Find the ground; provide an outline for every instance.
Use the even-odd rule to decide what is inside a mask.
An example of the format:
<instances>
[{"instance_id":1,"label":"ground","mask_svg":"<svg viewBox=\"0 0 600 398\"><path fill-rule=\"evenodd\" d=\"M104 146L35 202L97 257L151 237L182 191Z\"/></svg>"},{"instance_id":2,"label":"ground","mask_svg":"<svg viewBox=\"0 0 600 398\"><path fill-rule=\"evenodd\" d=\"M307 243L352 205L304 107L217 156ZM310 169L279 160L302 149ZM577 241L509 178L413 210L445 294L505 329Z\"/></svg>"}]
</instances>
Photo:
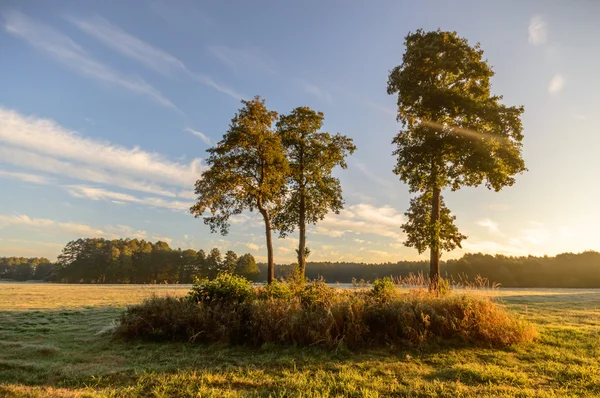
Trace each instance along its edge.
<instances>
[{"instance_id":1,"label":"ground","mask_svg":"<svg viewBox=\"0 0 600 398\"><path fill-rule=\"evenodd\" d=\"M356 352L274 347L270 346L259 349L174 343L160 344L116 339L106 333L126 305L136 303L153 293L183 295L188 287L125 285L75 285L0 283L0 396L15 397L165 397L208 396L221 397L255 396L294 397L477 396L600 396L600 290L559 289L525 290L500 290L494 294L510 309L537 325L539 337L535 343L503 349L459 347L430 347L418 350L399 347L384 350Z\"/></svg>"}]
</instances>

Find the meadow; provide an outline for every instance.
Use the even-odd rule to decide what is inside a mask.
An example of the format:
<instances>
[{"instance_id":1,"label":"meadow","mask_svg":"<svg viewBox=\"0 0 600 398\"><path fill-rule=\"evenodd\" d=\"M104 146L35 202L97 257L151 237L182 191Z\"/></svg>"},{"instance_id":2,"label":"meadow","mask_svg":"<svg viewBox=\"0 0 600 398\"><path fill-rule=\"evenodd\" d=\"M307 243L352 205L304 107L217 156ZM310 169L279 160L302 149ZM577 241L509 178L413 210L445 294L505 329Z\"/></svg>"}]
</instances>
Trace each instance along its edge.
<instances>
[{"instance_id":1,"label":"meadow","mask_svg":"<svg viewBox=\"0 0 600 398\"><path fill-rule=\"evenodd\" d=\"M158 343L117 339L107 333L127 305L138 303L153 294L181 296L187 293L189 286L165 285L87 285L0 283L0 397L135 397L206 396L225 397L252 396L296 397L467 396L599 396L600 389L600 289L503 289L476 293L495 295L500 302L537 326L539 336L534 343L499 349L453 345L356 351L268 346L254 348L193 344L176 342Z\"/></svg>"}]
</instances>

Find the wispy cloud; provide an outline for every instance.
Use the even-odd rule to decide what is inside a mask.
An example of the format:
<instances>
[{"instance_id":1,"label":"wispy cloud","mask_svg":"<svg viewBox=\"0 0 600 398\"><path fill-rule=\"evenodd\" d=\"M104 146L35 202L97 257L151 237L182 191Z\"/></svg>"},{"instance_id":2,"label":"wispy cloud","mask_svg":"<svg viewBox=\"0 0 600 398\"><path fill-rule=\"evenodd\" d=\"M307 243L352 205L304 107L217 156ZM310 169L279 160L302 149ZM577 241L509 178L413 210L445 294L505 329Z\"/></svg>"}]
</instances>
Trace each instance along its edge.
<instances>
[{"instance_id":1,"label":"wispy cloud","mask_svg":"<svg viewBox=\"0 0 600 398\"><path fill-rule=\"evenodd\" d=\"M553 77L549 83L548 88L548 92L552 94L558 94L564 88L565 84L565 80L563 76L559 74L558 74Z\"/></svg>"},{"instance_id":2,"label":"wispy cloud","mask_svg":"<svg viewBox=\"0 0 600 398\"><path fill-rule=\"evenodd\" d=\"M188 132L200 138L206 145L210 146L214 145L213 144L210 138L201 132L190 128L185 128L184 131Z\"/></svg>"},{"instance_id":3,"label":"wispy cloud","mask_svg":"<svg viewBox=\"0 0 600 398\"><path fill-rule=\"evenodd\" d=\"M216 58L232 71L237 74L240 74L241 72L250 68L255 70L272 73L276 73L274 66L274 62L272 58L265 54L259 49L255 47L234 48L226 46L210 46L209 50L215 58Z\"/></svg>"},{"instance_id":4,"label":"wispy cloud","mask_svg":"<svg viewBox=\"0 0 600 398\"><path fill-rule=\"evenodd\" d=\"M143 205L153 207L182 211L187 211L193 204L192 202L173 200L167 200L157 197L138 197L130 194L108 190L103 188L81 185L70 185L65 187L68 193L73 197L107 201L117 203L130 203Z\"/></svg>"},{"instance_id":5,"label":"wispy cloud","mask_svg":"<svg viewBox=\"0 0 600 398\"><path fill-rule=\"evenodd\" d=\"M490 234L502 236L504 235L499 229L499 227L497 223L489 219L483 219L476 222L477 225L487 228L487 229Z\"/></svg>"},{"instance_id":6,"label":"wispy cloud","mask_svg":"<svg viewBox=\"0 0 600 398\"><path fill-rule=\"evenodd\" d=\"M112 24L108 21L100 17L86 18L79 18L71 16L67 19L72 22L75 26L96 39L106 46L126 57L133 59L149 69L167 76L174 77L182 74L207 86L211 87L236 99L242 99L245 97L232 89L216 82L209 76L192 72L181 60L163 50L148 43Z\"/></svg>"},{"instance_id":7,"label":"wispy cloud","mask_svg":"<svg viewBox=\"0 0 600 398\"><path fill-rule=\"evenodd\" d=\"M534 45L538 45L545 44L547 40L547 24L542 16L538 15L531 18L528 30L529 34L529 43Z\"/></svg>"},{"instance_id":8,"label":"wispy cloud","mask_svg":"<svg viewBox=\"0 0 600 398\"><path fill-rule=\"evenodd\" d=\"M4 12L5 20L4 29L14 36L24 39L37 49L46 53L65 66L85 76L120 86L133 92L147 96L164 106L180 111L173 103L152 86L138 76L125 76L91 57L86 51L67 36L48 26L34 20L17 11Z\"/></svg>"},{"instance_id":9,"label":"wispy cloud","mask_svg":"<svg viewBox=\"0 0 600 398\"><path fill-rule=\"evenodd\" d=\"M50 184L53 180L44 176L34 174L18 172L13 172L4 170L0 170L0 178L4 178L20 180L20 181L37 184Z\"/></svg>"},{"instance_id":10,"label":"wispy cloud","mask_svg":"<svg viewBox=\"0 0 600 398\"><path fill-rule=\"evenodd\" d=\"M301 89L305 92L314 96L322 101L326 102L330 104L333 103L333 99L330 93L326 90L304 80L298 80Z\"/></svg>"},{"instance_id":11,"label":"wispy cloud","mask_svg":"<svg viewBox=\"0 0 600 398\"><path fill-rule=\"evenodd\" d=\"M85 224L70 222L63 222L55 220L42 218L33 218L23 214L15 215L0 214L0 228L9 226L14 227L23 227L40 230L47 230L63 233L75 237L104 237L112 239L122 237L145 236L145 231L140 231L128 226L122 225L110 225L100 228L95 227Z\"/></svg>"},{"instance_id":12,"label":"wispy cloud","mask_svg":"<svg viewBox=\"0 0 600 398\"><path fill-rule=\"evenodd\" d=\"M248 242L243 244L251 250L254 251L258 251L261 246L258 245L254 243Z\"/></svg>"},{"instance_id":13,"label":"wispy cloud","mask_svg":"<svg viewBox=\"0 0 600 398\"><path fill-rule=\"evenodd\" d=\"M388 189L391 189L397 186L397 184L395 184L391 181L387 180L376 174L370 171L367 166L363 163L359 161L352 161L352 164L358 168L368 179Z\"/></svg>"},{"instance_id":14,"label":"wispy cloud","mask_svg":"<svg viewBox=\"0 0 600 398\"><path fill-rule=\"evenodd\" d=\"M17 148L0 147L1 156L0 160L23 166L58 174L65 174L75 178L121 186L125 188L174 196L165 189L161 189L149 183L140 182L140 179L156 184L174 185L186 188L192 187L203 169L199 159L195 159L188 164L173 162L156 153L149 153L137 147L128 148L84 137L75 132L67 130L51 120L24 116L14 111L0 108L0 142ZM132 183L130 187L125 185Z\"/></svg>"},{"instance_id":15,"label":"wispy cloud","mask_svg":"<svg viewBox=\"0 0 600 398\"><path fill-rule=\"evenodd\" d=\"M400 226L404 221L403 215L394 208L387 206L378 207L370 204L355 204L347 207L338 214L330 214L315 227L314 233L320 235L324 235L332 237L340 237L346 234L370 234L400 240L402 237Z\"/></svg>"}]
</instances>

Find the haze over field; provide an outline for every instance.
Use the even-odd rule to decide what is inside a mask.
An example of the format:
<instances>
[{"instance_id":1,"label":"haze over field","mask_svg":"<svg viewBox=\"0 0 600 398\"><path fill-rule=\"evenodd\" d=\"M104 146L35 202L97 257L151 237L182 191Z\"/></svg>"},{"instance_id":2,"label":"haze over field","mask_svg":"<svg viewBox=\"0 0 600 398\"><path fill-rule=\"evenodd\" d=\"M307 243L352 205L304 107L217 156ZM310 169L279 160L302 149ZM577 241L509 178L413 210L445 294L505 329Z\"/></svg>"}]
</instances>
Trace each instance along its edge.
<instances>
[{"instance_id":1,"label":"haze over field","mask_svg":"<svg viewBox=\"0 0 600 398\"><path fill-rule=\"evenodd\" d=\"M417 252L402 245L405 237L400 229L411 195L394 174L391 140L397 132L395 97L385 94L388 71L402 61L404 35L419 28L456 30L472 44L480 42L497 76L492 78L493 92L503 94L505 104L525 106L523 156L529 172L518 176L516 184L497 193L481 188L469 188L444 196L462 232L468 236L461 249L446 254L443 259L459 257L466 252L537 255L600 249L595 226L600 222L597 204L600 137L594 113L600 102L594 94L600 83L597 71L600 4L589 2L573 7L568 3L528 2L512 8L504 4L387 2L372 10L366 2L347 7L332 3L270 4L257 13L257 5L184 2L175 4L158 1L137 4L124 14L116 4L97 1L25 4L8 0L0 8L0 178L4 194L0 199L0 256L44 256L53 260L67 241L81 237L130 238L166 241L173 247L209 249L213 247L251 253L261 262L265 259L264 234L260 216L249 212L235 217L229 236L211 235L208 228L190 216L194 183L205 168L206 149L218 143L243 99L262 94L270 108L284 114L303 104L325 113L324 130L351 136L358 149L348 160L348 170L336 171L344 189L345 209L308 229L311 260L379 262L418 259ZM274 242L276 262L295 262L296 235Z\"/></svg>"}]
</instances>

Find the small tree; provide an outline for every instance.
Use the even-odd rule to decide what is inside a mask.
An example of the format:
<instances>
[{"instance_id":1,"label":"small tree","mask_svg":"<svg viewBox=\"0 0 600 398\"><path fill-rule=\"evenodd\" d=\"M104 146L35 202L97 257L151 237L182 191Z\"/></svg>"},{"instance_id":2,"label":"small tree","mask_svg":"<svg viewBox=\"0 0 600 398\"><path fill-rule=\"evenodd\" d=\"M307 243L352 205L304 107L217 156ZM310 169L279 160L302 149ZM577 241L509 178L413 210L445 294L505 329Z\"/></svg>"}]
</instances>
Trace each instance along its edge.
<instances>
[{"instance_id":1,"label":"small tree","mask_svg":"<svg viewBox=\"0 0 600 398\"><path fill-rule=\"evenodd\" d=\"M228 234L230 216L239 214L243 211L257 209L262 216L265 224L266 243L268 256L268 283L274 280L274 264L272 238L272 212L281 198L288 166L281 140L272 127L277 118L277 113L266 108L264 100L257 96L252 101L241 101L244 105L233 118L228 131L216 146L209 149L208 168L196 183L195 192L198 196L196 204L189 209L195 217L201 217L209 210L210 216L204 216L204 223L210 226L211 232L219 232L224 235Z\"/></svg>"},{"instance_id":2,"label":"small tree","mask_svg":"<svg viewBox=\"0 0 600 398\"><path fill-rule=\"evenodd\" d=\"M420 251L430 248L430 276L432 287L436 289L439 273L440 250L452 250L464 238L453 224L454 219L443 205L441 193L444 188L456 190L463 186L477 186L483 183L489 188L497 191L516 182L514 176L526 170L521 152L523 140L521 118L524 107L510 107L501 103L502 97L491 95L490 79L493 75L492 69L484 59L479 44L471 46L454 32L435 31L430 32L418 31L405 37L406 48L402 63L390 72L387 90L389 94L397 94L398 119L404 127L393 140L397 162L394 172L408 185L411 192L422 192L422 196L411 202L411 210L407 213L410 221L403 226L408 235L406 245L415 247ZM430 217L424 217L424 211L430 211Z\"/></svg>"},{"instance_id":3,"label":"small tree","mask_svg":"<svg viewBox=\"0 0 600 398\"><path fill-rule=\"evenodd\" d=\"M304 278L307 257L310 252L306 246L306 224L314 224L323 219L330 210L338 214L344 203L339 179L332 176L332 170L337 166L345 169L347 166L345 160L346 156L353 153L356 148L351 139L338 133L334 135L326 132L320 132L323 123L324 115L307 107L298 107L288 115L282 115L276 126L286 151L290 168L287 180L286 200L282 202L282 207L277 213L275 223L283 238L297 227L299 231L299 243L297 251L299 281Z\"/></svg>"}]
</instances>

